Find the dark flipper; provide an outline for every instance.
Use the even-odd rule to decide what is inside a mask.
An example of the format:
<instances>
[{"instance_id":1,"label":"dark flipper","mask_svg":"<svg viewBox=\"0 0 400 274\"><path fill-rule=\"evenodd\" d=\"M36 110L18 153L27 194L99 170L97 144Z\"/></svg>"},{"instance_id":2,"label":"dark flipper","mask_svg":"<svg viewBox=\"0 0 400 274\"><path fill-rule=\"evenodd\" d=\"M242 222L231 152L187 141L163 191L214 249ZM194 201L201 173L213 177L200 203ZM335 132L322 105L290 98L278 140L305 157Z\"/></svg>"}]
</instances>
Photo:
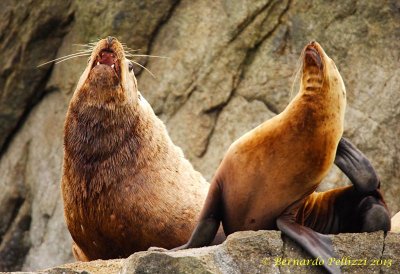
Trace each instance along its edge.
<instances>
[{"instance_id":1,"label":"dark flipper","mask_svg":"<svg viewBox=\"0 0 400 274\"><path fill-rule=\"evenodd\" d=\"M324 262L323 266L328 272L333 274L337 274L341 273L340 267L333 264L329 266L329 259L335 257L335 256L330 236L321 234L309 228L296 223L290 215L281 215L277 220L277 226L283 233L296 242L311 255L315 258L321 258Z\"/></svg>"},{"instance_id":2,"label":"dark flipper","mask_svg":"<svg viewBox=\"0 0 400 274\"><path fill-rule=\"evenodd\" d=\"M381 230L387 231L390 230L391 223L389 213L383 198L379 190L380 186L380 181L372 165L364 154L359 150L349 141L344 138L341 138L337 150L335 161L335 163L346 175L350 179L354 186L355 190L363 196L356 207L357 215L361 225L359 232L369 232Z\"/></svg>"},{"instance_id":3,"label":"dark flipper","mask_svg":"<svg viewBox=\"0 0 400 274\"><path fill-rule=\"evenodd\" d=\"M361 227L360 232L372 232L381 230L386 231L390 231L391 225L391 221L389 213L386 207L382 202L381 197L376 197L371 195L366 197L360 201L357 209L361 220Z\"/></svg>"},{"instance_id":4,"label":"dark flipper","mask_svg":"<svg viewBox=\"0 0 400 274\"><path fill-rule=\"evenodd\" d=\"M379 188L380 184L379 179L373 167L365 155L359 150L349 141L342 137L338 145L336 154L335 163L344 173L351 181L357 191L362 192L369 192Z\"/></svg>"},{"instance_id":5,"label":"dark flipper","mask_svg":"<svg viewBox=\"0 0 400 274\"><path fill-rule=\"evenodd\" d=\"M349 186L338 188L323 192L315 193L306 198L299 208L296 214L296 222L300 224L308 227L320 233L328 234L349 233L369 232L381 230L390 231L390 215L379 189L373 191L368 193L364 193L357 191L353 185Z\"/></svg>"},{"instance_id":6,"label":"dark flipper","mask_svg":"<svg viewBox=\"0 0 400 274\"><path fill-rule=\"evenodd\" d=\"M222 204L221 195L221 191L219 183L216 181L211 184L211 185L197 225L190 239L187 243L183 245L173 249L174 250L178 250L190 248L194 248L206 246L211 244L215 237L219 228L221 219Z\"/></svg>"}]
</instances>

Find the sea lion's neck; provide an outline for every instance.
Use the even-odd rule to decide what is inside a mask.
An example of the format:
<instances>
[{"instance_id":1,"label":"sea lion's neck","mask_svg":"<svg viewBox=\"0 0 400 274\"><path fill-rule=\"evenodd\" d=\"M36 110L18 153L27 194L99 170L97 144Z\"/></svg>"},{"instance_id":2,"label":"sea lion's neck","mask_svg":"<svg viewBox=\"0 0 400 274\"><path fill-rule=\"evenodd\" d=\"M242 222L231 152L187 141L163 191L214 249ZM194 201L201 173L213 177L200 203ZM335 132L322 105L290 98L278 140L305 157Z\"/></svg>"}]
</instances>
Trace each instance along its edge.
<instances>
[{"instance_id":1,"label":"sea lion's neck","mask_svg":"<svg viewBox=\"0 0 400 274\"><path fill-rule=\"evenodd\" d=\"M322 89L317 91L302 89L296 97L287 107L286 112L290 112L292 116L294 112L298 118L299 123L309 127L312 126L324 125L328 120L331 126L334 122L343 124L344 120L344 114L346 103L346 99L341 93ZM315 119L307 119L304 115L308 116L312 114ZM306 125L308 121L313 123L311 125Z\"/></svg>"},{"instance_id":2,"label":"sea lion's neck","mask_svg":"<svg viewBox=\"0 0 400 274\"><path fill-rule=\"evenodd\" d=\"M64 150L65 155L64 168L65 172L73 174L79 183L82 197L86 197L90 194L100 193L104 186L116 184L124 180L125 176L131 176L140 166L148 161L145 157L153 157L151 151L147 152L149 144L149 140L143 140L152 136L153 125L151 119L147 119L148 115L143 115L143 109L139 107L135 107L127 105L116 105L112 108L108 107L90 106L80 102L76 104L71 102L65 125ZM112 174L103 174L107 170L112 172ZM145 154L142 150L146 150Z\"/></svg>"},{"instance_id":3,"label":"sea lion's neck","mask_svg":"<svg viewBox=\"0 0 400 274\"><path fill-rule=\"evenodd\" d=\"M125 105L116 105L111 108L107 108L100 106L90 106L81 103L79 104L71 104L65 127L65 149L67 153L77 157L82 164L101 162L110 157L123 147L129 139L138 139L137 131L140 130L140 117L135 108Z\"/></svg>"}]
</instances>

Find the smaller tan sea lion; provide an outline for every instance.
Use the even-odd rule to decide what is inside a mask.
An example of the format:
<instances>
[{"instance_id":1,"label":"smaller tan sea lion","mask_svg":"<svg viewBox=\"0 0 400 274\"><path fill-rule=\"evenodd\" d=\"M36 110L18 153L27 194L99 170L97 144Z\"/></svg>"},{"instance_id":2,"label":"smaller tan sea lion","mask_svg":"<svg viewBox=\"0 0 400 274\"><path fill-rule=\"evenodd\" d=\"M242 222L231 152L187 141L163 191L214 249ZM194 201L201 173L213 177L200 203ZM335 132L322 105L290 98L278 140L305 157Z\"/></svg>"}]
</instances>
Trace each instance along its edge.
<instances>
[{"instance_id":1,"label":"smaller tan sea lion","mask_svg":"<svg viewBox=\"0 0 400 274\"><path fill-rule=\"evenodd\" d=\"M400 212L399 212L393 216L391 220L392 224L391 232L400 233Z\"/></svg>"},{"instance_id":2,"label":"smaller tan sea lion","mask_svg":"<svg viewBox=\"0 0 400 274\"><path fill-rule=\"evenodd\" d=\"M212 240L219 227L221 221L226 235L243 230L278 229L298 243L313 256L321 258L327 263L329 258L335 257L330 237L316 232L333 233L352 231L371 231L390 228L390 221L386 206L379 191L379 181L374 170L366 157L348 141L342 138L346 96L345 87L341 76L334 63L326 54L318 43L312 42L305 47L302 56L303 61L300 91L283 112L245 134L231 145L215 174L197 225L188 243L174 250L208 245ZM320 194L314 192L334 163L353 181L353 186ZM326 264L322 266L331 273L340 273L339 266ZM341 224L354 221L354 224ZM355 214L358 219L351 219Z\"/></svg>"},{"instance_id":3,"label":"smaller tan sea lion","mask_svg":"<svg viewBox=\"0 0 400 274\"><path fill-rule=\"evenodd\" d=\"M157 118L150 106L138 91L132 64L126 57L122 46L115 38L109 37L98 42L94 47L87 66L80 79L70 103L65 123L64 148L64 160L62 182L62 192L66 222L74 242L73 251L76 258L83 261L126 257L137 251L145 250L151 246L157 245L170 248L183 244L188 240L194 227L207 193L209 185L184 157L182 150L173 144L162 121Z\"/></svg>"}]
</instances>

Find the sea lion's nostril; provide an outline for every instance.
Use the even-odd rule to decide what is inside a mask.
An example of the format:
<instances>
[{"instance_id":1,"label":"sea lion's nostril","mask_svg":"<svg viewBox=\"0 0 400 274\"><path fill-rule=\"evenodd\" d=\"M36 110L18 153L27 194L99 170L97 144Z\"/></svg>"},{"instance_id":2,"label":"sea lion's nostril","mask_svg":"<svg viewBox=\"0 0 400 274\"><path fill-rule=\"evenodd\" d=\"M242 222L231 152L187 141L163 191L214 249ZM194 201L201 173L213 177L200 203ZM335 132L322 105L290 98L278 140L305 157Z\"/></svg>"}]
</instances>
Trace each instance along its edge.
<instances>
[{"instance_id":1,"label":"sea lion's nostril","mask_svg":"<svg viewBox=\"0 0 400 274\"><path fill-rule=\"evenodd\" d=\"M110 36L107 37L107 42L108 46L111 46L112 44L115 39L114 37Z\"/></svg>"},{"instance_id":2,"label":"sea lion's nostril","mask_svg":"<svg viewBox=\"0 0 400 274\"><path fill-rule=\"evenodd\" d=\"M310 43L308 44L313 46L317 43L315 42L317 41L313 40L309 42Z\"/></svg>"}]
</instances>

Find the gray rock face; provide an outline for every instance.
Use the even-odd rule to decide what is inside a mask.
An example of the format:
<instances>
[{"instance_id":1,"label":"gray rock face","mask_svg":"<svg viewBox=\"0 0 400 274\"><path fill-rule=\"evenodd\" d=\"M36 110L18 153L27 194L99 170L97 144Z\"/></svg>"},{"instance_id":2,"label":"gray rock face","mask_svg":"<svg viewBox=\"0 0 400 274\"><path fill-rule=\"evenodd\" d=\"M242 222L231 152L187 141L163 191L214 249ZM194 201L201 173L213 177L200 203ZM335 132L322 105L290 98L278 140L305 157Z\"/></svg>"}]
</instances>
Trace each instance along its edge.
<instances>
[{"instance_id":1,"label":"gray rock face","mask_svg":"<svg viewBox=\"0 0 400 274\"><path fill-rule=\"evenodd\" d=\"M91 42L107 35L115 36L131 48L145 53L169 57L165 59L138 57L133 59L144 64L156 75L156 79L139 67L136 68L140 90L166 124L174 142L181 147L194 166L210 181L226 150L234 140L263 121L282 111L297 90L294 81L302 48L310 40L316 39L336 63L344 79L347 89L348 106L346 114L345 135L366 154L378 171L384 195L392 212L400 211L400 146L398 139L400 132L400 98L399 94L400 72L400 6L397 0L377 1L299 1L295 0L219 1L102 1L92 2L76 0L59 2L26 0L17 4L13 1L7 0L2 2L0 29L0 198L0 271L41 269L72 261L70 246L71 240L64 223L59 185L62 165L62 130L67 106L78 79L86 64L86 57L76 58L54 66L35 67L40 63L75 52L80 49L73 44ZM201 260L189 262L200 272L242 269L249 258L232 253L227 242L223 248L212 256L221 258L220 264L204 265ZM320 190L324 190L349 183L337 168L333 168ZM383 258L398 253L399 245L390 234L386 239ZM367 251L373 256L377 255L383 239L381 235L374 242L360 236L359 242L369 241ZM255 262L249 270L261 269L271 273L275 271L287 272L284 267L277 269L262 265L258 269ZM185 261L184 257L171 258L164 254L152 254L174 262ZM130 261L151 261L140 253ZM283 246L284 252L298 252L288 249L286 241ZM396 272L393 267L381 270L390 273ZM196 258L211 256L208 251ZM253 256L250 249L246 249L246 256Z\"/></svg>"},{"instance_id":2,"label":"gray rock face","mask_svg":"<svg viewBox=\"0 0 400 274\"><path fill-rule=\"evenodd\" d=\"M35 67L47 59L54 59L73 18L73 12L70 8L71 4L70 0L59 3L52 1L40 1L40 5L34 1L27 0L18 2L6 0L2 4L0 31L0 50L2 54L0 61L0 89L1 93L0 100L0 151L4 151L6 143L10 140L19 124L23 123L25 115L32 107L46 92L46 85L51 71L51 67L39 68Z\"/></svg>"}]
</instances>

